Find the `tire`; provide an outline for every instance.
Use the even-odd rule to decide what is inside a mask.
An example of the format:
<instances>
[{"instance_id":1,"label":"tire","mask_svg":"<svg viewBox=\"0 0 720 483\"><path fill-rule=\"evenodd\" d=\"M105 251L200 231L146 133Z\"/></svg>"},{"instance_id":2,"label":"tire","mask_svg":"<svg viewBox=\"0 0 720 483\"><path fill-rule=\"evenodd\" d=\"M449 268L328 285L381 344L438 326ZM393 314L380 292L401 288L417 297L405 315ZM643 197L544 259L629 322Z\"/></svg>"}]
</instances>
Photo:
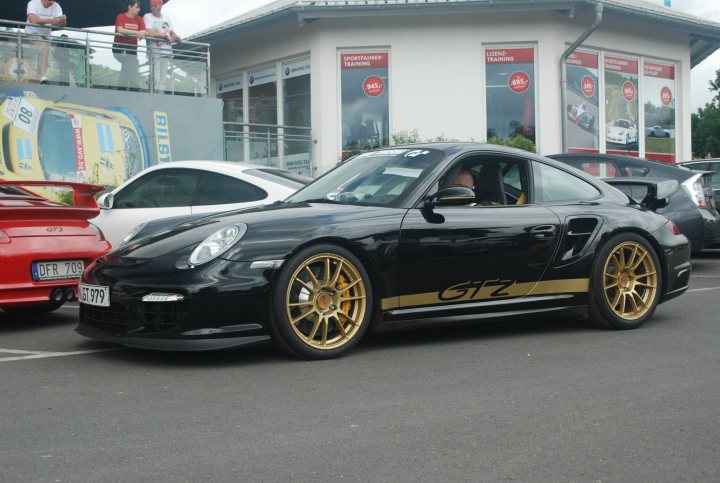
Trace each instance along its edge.
<instances>
[{"instance_id":1,"label":"tire","mask_svg":"<svg viewBox=\"0 0 720 483\"><path fill-rule=\"evenodd\" d=\"M349 251L341 247L332 245L317 245L303 249L284 264L273 291L270 331L273 339L282 350L291 355L308 359L331 359L345 354L359 342L369 326L373 307L373 296L368 274L358 259Z\"/></svg>"},{"instance_id":2,"label":"tire","mask_svg":"<svg viewBox=\"0 0 720 483\"><path fill-rule=\"evenodd\" d=\"M600 327L620 330L637 329L650 318L658 305L661 293L662 281L659 260L655 251L647 240L635 233L623 233L613 237L602 247L593 264L590 287L589 314L591 322Z\"/></svg>"}]
</instances>

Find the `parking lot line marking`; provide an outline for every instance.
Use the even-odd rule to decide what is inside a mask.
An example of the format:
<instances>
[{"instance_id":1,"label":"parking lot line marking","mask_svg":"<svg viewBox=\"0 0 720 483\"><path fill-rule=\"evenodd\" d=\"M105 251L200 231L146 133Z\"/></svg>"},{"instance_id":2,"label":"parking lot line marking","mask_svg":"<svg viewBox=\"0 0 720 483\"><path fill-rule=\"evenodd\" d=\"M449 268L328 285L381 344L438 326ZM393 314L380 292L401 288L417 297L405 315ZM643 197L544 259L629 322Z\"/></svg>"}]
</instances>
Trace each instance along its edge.
<instances>
[{"instance_id":1,"label":"parking lot line marking","mask_svg":"<svg viewBox=\"0 0 720 483\"><path fill-rule=\"evenodd\" d=\"M66 352L53 352L33 351L29 351L6 349L0 349L0 353L3 352L11 354L25 354L25 355L9 357L0 357L0 362L6 362L30 359L36 359L54 357L58 357L76 355L80 355L94 353L120 350L123 348L108 348L106 349L102 349Z\"/></svg>"},{"instance_id":2,"label":"parking lot line marking","mask_svg":"<svg viewBox=\"0 0 720 483\"><path fill-rule=\"evenodd\" d=\"M720 275L692 275L693 278L720 278Z\"/></svg>"},{"instance_id":3,"label":"parking lot line marking","mask_svg":"<svg viewBox=\"0 0 720 483\"><path fill-rule=\"evenodd\" d=\"M720 287L709 287L707 288L693 289L687 290L687 293L697 292L701 292L713 290L720 290Z\"/></svg>"}]
</instances>

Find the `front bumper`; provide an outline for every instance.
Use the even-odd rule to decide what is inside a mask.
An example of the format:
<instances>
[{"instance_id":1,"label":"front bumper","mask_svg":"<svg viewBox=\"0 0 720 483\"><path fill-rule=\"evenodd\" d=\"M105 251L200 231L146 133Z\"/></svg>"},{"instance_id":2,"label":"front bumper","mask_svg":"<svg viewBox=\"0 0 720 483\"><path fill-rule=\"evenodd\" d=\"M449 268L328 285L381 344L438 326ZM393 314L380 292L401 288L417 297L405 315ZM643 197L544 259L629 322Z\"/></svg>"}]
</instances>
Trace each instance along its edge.
<instances>
[{"instance_id":1,"label":"front bumper","mask_svg":"<svg viewBox=\"0 0 720 483\"><path fill-rule=\"evenodd\" d=\"M136 337L125 334L112 334L95 328L90 325L81 322L76 329L77 333L89 338L100 341L115 343L134 348L167 351L207 351L234 348L244 346L267 345L270 341L269 335L240 336L216 338L195 338L189 339Z\"/></svg>"},{"instance_id":2,"label":"front bumper","mask_svg":"<svg viewBox=\"0 0 720 483\"><path fill-rule=\"evenodd\" d=\"M216 260L204 266L182 270L153 272L151 266L134 268L93 266L84 273L83 283L110 287L110 307L101 307L80 303L80 323L76 330L81 335L95 339L139 348L176 351L213 350L268 342L270 338L267 328L271 270L250 270L250 263ZM157 292L183 295L184 300L168 302L145 302L142 297Z\"/></svg>"}]
</instances>

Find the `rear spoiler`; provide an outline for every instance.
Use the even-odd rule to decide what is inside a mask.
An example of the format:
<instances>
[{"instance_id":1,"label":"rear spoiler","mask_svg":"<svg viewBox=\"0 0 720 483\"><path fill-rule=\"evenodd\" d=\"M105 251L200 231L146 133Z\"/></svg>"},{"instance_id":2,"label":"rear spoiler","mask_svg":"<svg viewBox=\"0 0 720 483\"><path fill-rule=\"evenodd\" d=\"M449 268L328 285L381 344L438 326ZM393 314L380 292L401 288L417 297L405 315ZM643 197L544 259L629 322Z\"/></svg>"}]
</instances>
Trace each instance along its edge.
<instances>
[{"instance_id":1,"label":"rear spoiler","mask_svg":"<svg viewBox=\"0 0 720 483\"><path fill-rule=\"evenodd\" d=\"M81 183L60 181L18 180L13 181L0 179L0 186L12 186L21 187L35 186L47 188L63 187L72 189L74 206L80 208L89 208L98 209L94 195L106 189L103 185Z\"/></svg>"},{"instance_id":2,"label":"rear spoiler","mask_svg":"<svg viewBox=\"0 0 720 483\"><path fill-rule=\"evenodd\" d=\"M606 178L602 180L615 187L647 187L647 193L641 201L634 200L629 194L628 197L635 203L652 210L666 206L668 201L668 198L678 190L680 185L677 180L663 178L641 177L621 177L617 178Z\"/></svg>"}]
</instances>

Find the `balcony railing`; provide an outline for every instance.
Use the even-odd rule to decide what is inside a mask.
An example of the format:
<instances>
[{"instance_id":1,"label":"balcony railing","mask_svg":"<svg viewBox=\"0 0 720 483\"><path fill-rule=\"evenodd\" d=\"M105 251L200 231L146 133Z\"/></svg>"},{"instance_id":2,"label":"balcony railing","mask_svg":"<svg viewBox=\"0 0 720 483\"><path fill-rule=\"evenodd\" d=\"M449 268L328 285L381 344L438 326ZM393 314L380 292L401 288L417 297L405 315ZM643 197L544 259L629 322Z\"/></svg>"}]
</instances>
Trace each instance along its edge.
<instances>
[{"instance_id":1,"label":"balcony railing","mask_svg":"<svg viewBox=\"0 0 720 483\"><path fill-rule=\"evenodd\" d=\"M224 140L225 160L232 161L242 161L283 168L296 173L308 176L314 175L311 159L313 141L310 127L299 126L224 122Z\"/></svg>"},{"instance_id":2,"label":"balcony railing","mask_svg":"<svg viewBox=\"0 0 720 483\"><path fill-rule=\"evenodd\" d=\"M62 28L47 40L36 35L23 33L26 23L0 20L0 80L9 82L32 83L46 82L50 84L93 88L118 89L126 87L120 85L120 63L113 54L113 49L120 50L113 40L115 34L98 30ZM153 68L157 59L141 40L137 48L138 78L130 90L145 92L162 92L171 94L207 97L209 82L209 44L189 41L183 41L173 44L173 52L167 65L167 72L158 72L158 77L153 74L160 69ZM38 64L43 49L49 49L48 66L45 80L38 75Z\"/></svg>"}]
</instances>

